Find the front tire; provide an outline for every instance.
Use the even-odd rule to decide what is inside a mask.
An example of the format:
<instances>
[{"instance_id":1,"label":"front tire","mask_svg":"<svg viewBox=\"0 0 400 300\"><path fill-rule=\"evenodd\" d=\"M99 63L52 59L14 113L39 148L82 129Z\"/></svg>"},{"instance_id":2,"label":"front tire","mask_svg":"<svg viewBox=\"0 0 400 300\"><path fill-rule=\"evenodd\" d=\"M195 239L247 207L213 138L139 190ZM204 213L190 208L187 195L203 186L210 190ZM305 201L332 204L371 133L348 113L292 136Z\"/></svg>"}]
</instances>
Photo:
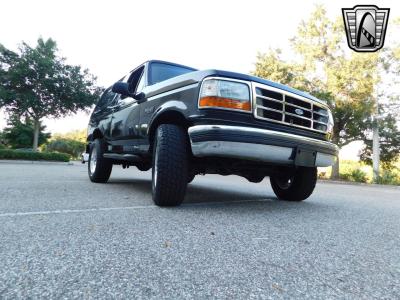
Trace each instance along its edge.
<instances>
[{"instance_id":1,"label":"front tire","mask_svg":"<svg viewBox=\"0 0 400 300\"><path fill-rule=\"evenodd\" d=\"M303 167L298 167L292 176L271 176L270 180L272 188L277 197L281 200L292 201L302 201L306 199L311 195L314 190L316 184L317 178L317 168Z\"/></svg>"},{"instance_id":2,"label":"front tire","mask_svg":"<svg viewBox=\"0 0 400 300\"><path fill-rule=\"evenodd\" d=\"M105 146L103 141L96 139L91 145L89 155L88 168L88 172L90 180L97 183L103 183L107 182L111 174L112 168L112 164L110 161L103 157L104 151Z\"/></svg>"},{"instance_id":3,"label":"front tire","mask_svg":"<svg viewBox=\"0 0 400 300\"><path fill-rule=\"evenodd\" d=\"M157 129L153 149L152 185L152 194L154 203L159 206L176 206L181 204L185 196L188 178L188 161L189 151L187 134L181 127L170 124L162 124Z\"/></svg>"},{"instance_id":4,"label":"front tire","mask_svg":"<svg viewBox=\"0 0 400 300\"><path fill-rule=\"evenodd\" d=\"M190 173L190 171L188 177L187 182L190 183L194 180L194 179L196 175L194 173Z\"/></svg>"}]
</instances>

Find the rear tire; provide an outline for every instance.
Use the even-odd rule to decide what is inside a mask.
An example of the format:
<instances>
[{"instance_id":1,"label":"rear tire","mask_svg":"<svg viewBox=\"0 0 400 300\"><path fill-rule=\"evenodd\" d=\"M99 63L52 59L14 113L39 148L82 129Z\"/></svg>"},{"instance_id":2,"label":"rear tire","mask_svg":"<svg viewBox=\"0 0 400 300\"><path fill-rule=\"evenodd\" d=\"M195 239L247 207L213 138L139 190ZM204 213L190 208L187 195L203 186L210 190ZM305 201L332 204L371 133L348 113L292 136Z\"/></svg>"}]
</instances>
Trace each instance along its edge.
<instances>
[{"instance_id":1,"label":"rear tire","mask_svg":"<svg viewBox=\"0 0 400 300\"><path fill-rule=\"evenodd\" d=\"M185 196L188 178L188 160L189 146L186 132L181 127L170 124L162 124L157 128L153 148L152 186L152 194L154 203L159 206L176 206L181 204Z\"/></svg>"},{"instance_id":2,"label":"rear tire","mask_svg":"<svg viewBox=\"0 0 400 300\"><path fill-rule=\"evenodd\" d=\"M112 163L107 159L103 157L105 146L104 142L100 139L96 139L93 143L91 143L89 155L88 168L88 172L90 180L97 183L103 183L107 182L111 174L112 168Z\"/></svg>"},{"instance_id":3,"label":"rear tire","mask_svg":"<svg viewBox=\"0 0 400 300\"><path fill-rule=\"evenodd\" d=\"M317 178L317 168L302 167L298 167L295 172L291 177L279 176L271 176L270 180L272 188L277 197L281 200L292 201L302 201L306 199L311 195L314 190L316 184Z\"/></svg>"}]
</instances>

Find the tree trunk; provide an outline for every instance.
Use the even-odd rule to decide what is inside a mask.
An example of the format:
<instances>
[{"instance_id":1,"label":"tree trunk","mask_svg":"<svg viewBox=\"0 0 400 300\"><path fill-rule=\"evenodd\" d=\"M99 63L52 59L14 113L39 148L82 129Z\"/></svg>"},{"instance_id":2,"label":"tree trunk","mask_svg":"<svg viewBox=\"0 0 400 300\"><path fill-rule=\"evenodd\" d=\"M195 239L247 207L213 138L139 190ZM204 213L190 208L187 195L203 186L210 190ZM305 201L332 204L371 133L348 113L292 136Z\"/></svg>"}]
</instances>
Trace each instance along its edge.
<instances>
[{"instance_id":1,"label":"tree trunk","mask_svg":"<svg viewBox=\"0 0 400 300\"><path fill-rule=\"evenodd\" d=\"M38 148L39 135L40 131L40 120L34 120L34 131L33 144L33 148L32 146L33 151L37 152Z\"/></svg>"},{"instance_id":2,"label":"tree trunk","mask_svg":"<svg viewBox=\"0 0 400 300\"><path fill-rule=\"evenodd\" d=\"M378 120L375 120L375 123L373 129L373 149L372 153L373 163L373 182L376 183L378 182L380 174L379 174L380 154L380 146L379 133Z\"/></svg>"},{"instance_id":3,"label":"tree trunk","mask_svg":"<svg viewBox=\"0 0 400 300\"><path fill-rule=\"evenodd\" d=\"M338 156L333 166L332 165L331 179L336 180L340 179L339 178L339 154ZM339 139L339 135L337 134L335 134L337 131L334 131L334 135L333 134L332 141L334 144L338 145Z\"/></svg>"},{"instance_id":4,"label":"tree trunk","mask_svg":"<svg viewBox=\"0 0 400 300\"><path fill-rule=\"evenodd\" d=\"M337 157L337 160L336 160L334 165L332 166L331 179L337 180L338 178L339 180L339 157Z\"/></svg>"}]
</instances>

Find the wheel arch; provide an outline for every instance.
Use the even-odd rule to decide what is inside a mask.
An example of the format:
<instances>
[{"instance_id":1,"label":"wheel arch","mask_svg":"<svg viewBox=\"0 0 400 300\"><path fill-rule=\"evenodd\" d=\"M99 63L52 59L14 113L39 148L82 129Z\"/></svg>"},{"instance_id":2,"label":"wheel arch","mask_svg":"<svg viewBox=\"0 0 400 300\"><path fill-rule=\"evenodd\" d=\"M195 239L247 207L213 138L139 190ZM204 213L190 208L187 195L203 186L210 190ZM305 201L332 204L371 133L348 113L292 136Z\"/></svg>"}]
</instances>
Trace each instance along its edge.
<instances>
[{"instance_id":1,"label":"wheel arch","mask_svg":"<svg viewBox=\"0 0 400 300\"><path fill-rule=\"evenodd\" d=\"M85 152L88 153L90 152L90 144L97 139L102 139L104 136L102 132L99 128L95 128L87 137L87 141L85 149Z\"/></svg>"},{"instance_id":2,"label":"wheel arch","mask_svg":"<svg viewBox=\"0 0 400 300\"><path fill-rule=\"evenodd\" d=\"M100 139L104 137L104 136L102 132L99 128L95 128L91 134L89 134L87 140L89 141L93 141L98 138L100 138Z\"/></svg>"},{"instance_id":3,"label":"wheel arch","mask_svg":"<svg viewBox=\"0 0 400 300\"><path fill-rule=\"evenodd\" d=\"M191 126L190 122L186 119L182 112L179 111L174 109L170 109L161 112L152 120L148 129L148 136L150 145L149 152L151 153L153 146L155 133L158 126L162 124L172 124L180 126L187 130L187 128Z\"/></svg>"}]
</instances>

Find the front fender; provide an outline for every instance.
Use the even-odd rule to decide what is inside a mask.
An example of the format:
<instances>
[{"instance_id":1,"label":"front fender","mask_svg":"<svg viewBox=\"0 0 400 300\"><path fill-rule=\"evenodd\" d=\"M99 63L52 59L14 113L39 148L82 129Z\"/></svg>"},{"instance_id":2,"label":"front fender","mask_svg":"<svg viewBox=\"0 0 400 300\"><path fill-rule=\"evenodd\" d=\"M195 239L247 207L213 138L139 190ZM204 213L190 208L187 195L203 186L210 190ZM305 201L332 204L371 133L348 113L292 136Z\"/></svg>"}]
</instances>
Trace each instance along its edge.
<instances>
[{"instance_id":1,"label":"front fender","mask_svg":"<svg viewBox=\"0 0 400 300\"><path fill-rule=\"evenodd\" d=\"M185 117L188 111L188 106L182 101L171 100L164 103L156 109L151 118L147 130L147 134L150 135L151 131L154 130L154 126L160 124L160 120L174 123L174 121L178 121L180 124L183 119L186 123L187 121Z\"/></svg>"}]
</instances>

